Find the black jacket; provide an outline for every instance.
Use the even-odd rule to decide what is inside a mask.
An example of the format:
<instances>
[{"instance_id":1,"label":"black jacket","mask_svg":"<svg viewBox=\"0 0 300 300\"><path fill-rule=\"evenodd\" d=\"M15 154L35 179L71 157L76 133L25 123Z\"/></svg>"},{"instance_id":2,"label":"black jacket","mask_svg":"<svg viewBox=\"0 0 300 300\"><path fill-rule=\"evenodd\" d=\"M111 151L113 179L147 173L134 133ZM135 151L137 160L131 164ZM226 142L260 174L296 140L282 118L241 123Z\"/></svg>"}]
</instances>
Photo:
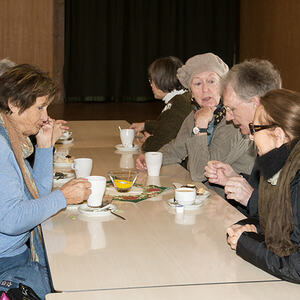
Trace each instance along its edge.
<instances>
[{"instance_id":1,"label":"black jacket","mask_svg":"<svg viewBox=\"0 0 300 300\"><path fill-rule=\"evenodd\" d=\"M243 233L238 240L236 253L244 259L263 270L281 279L296 283L300 283L300 250L288 256L282 258L274 254L274 253L267 249L264 239L264 237L260 230L259 223L259 219L255 218L250 218L240 221L239 224L255 224L259 233L247 232ZM293 213L294 229L290 237L291 241L300 247L300 169L290 184L292 209ZM277 166L280 160L282 164L282 159L276 159L278 157L273 157L273 160ZM252 210L257 211L257 196L255 202L254 208L252 203ZM280 157L285 156L281 153ZM276 170L272 173L276 174Z\"/></svg>"}]
</instances>

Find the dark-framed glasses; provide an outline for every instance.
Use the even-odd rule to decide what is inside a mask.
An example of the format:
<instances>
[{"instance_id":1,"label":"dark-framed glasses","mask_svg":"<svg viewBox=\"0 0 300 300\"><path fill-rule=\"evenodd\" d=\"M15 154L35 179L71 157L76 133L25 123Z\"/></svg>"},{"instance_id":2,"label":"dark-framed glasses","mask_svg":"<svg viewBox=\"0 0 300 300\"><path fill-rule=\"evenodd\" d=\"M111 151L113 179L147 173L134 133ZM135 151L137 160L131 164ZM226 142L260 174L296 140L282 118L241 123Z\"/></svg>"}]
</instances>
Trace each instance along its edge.
<instances>
[{"instance_id":1,"label":"dark-framed glasses","mask_svg":"<svg viewBox=\"0 0 300 300\"><path fill-rule=\"evenodd\" d=\"M151 77L148 77L149 84L151 85L153 81Z\"/></svg>"},{"instance_id":2,"label":"dark-framed glasses","mask_svg":"<svg viewBox=\"0 0 300 300\"><path fill-rule=\"evenodd\" d=\"M265 125L254 125L253 123L249 123L249 129L252 136L255 132L257 132L261 130L272 128L277 126L277 124Z\"/></svg>"}]
</instances>

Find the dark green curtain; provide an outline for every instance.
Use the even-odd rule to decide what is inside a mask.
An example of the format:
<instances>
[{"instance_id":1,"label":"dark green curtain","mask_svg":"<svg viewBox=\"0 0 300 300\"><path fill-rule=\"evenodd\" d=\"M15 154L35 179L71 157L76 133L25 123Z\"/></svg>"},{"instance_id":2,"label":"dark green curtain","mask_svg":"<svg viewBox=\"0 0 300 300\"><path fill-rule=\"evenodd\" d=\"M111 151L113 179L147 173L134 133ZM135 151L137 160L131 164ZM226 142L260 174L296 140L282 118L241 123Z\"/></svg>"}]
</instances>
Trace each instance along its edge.
<instances>
[{"instance_id":1,"label":"dark green curtain","mask_svg":"<svg viewBox=\"0 0 300 300\"><path fill-rule=\"evenodd\" d=\"M157 58L171 55L176 56L185 61L190 57L199 53L212 52L220 56L230 67L233 63L236 50L238 1L234 0L221 1L217 0L78 0L65 0L65 6L66 17L64 81L67 101L146 101L153 98L147 79L147 69L150 63Z\"/></svg>"}]
</instances>

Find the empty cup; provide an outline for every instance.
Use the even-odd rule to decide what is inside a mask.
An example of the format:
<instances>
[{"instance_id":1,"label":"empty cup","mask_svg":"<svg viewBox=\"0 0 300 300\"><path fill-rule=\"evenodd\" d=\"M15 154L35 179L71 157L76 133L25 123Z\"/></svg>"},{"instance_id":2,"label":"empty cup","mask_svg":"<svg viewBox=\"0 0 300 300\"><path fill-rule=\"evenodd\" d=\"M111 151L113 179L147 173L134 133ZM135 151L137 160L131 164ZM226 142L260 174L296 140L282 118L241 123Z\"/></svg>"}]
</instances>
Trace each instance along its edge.
<instances>
[{"instance_id":1,"label":"empty cup","mask_svg":"<svg viewBox=\"0 0 300 300\"><path fill-rule=\"evenodd\" d=\"M122 143L123 147L126 148L131 148L133 147L134 133L134 129L121 129L120 132L120 136Z\"/></svg>"},{"instance_id":2,"label":"empty cup","mask_svg":"<svg viewBox=\"0 0 300 300\"><path fill-rule=\"evenodd\" d=\"M102 176L90 176L86 177L91 184L91 193L88 199L87 200L87 205L91 207L98 207L102 205L102 201L106 186L106 178Z\"/></svg>"},{"instance_id":3,"label":"empty cup","mask_svg":"<svg viewBox=\"0 0 300 300\"><path fill-rule=\"evenodd\" d=\"M160 152L146 152L145 155L145 159L147 167L148 172L148 176L159 176L162 163L162 153Z\"/></svg>"},{"instance_id":4,"label":"empty cup","mask_svg":"<svg viewBox=\"0 0 300 300\"><path fill-rule=\"evenodd\" d=\"M76 178L85 177L86 177L90 176L92 168L92 159L90 158L76 158L78 159L74 159L74 162L72 168L74 169L76 176Z\"/></svg>"}]
</instances>

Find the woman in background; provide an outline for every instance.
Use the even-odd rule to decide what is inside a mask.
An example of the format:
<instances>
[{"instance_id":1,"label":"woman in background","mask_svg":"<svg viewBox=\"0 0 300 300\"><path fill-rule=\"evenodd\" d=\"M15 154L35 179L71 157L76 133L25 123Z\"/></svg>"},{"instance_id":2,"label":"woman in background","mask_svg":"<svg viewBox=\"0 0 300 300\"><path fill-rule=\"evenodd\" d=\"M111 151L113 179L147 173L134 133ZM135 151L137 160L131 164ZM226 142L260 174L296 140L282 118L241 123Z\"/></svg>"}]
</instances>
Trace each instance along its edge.
<instances>
[{"instance_id":1,"label":"woman in background","mask_svg":"<svg viewBox=\"0 0 300 300\"><path fill-rule=\"evenodd\" d=\"M144 141L142 145L142 149L144 152L151 151L156 151L176 137L183 121L192 109L190 93L184 89L177 77L177 69L184 64L178 58L171 56L156 59L149 67L148 71L150 84L155 98L164 101L165 106L161 113L156 120L149 120L139 123L134 123L129 127L135 129L135 134L144 133Z\"/></svg>"},{"instance_id":2,"label":"woman in background","mask_svg":"<svg viewBox=\"0 0 300 300\"><path fill-rule=\"evenodd\" d=\"M256 161L260 174L260 178L258 190L258 219L250 218L243 220L228 228L228 243L235 252L244 259L265 271L284 280L300 283L300 254L299 250L300 240L300 114L300 94L295 92L283 89L277 89L269 92L261 98L260 103L256 111L253 123L249 124L251 135L258 149L259 156Z\"/></svg>"},{"instance_id":3,"label":"woman in background","mask_svg":"<svg viewBox=\"0 0 300 300\"><path fill-rule=\"evenodd\" d=\"M223 105L220 93L220 80L228 71L228 66L217 56L211 53L204 53L192 57L188 59L184 66L178 69L177 75L182 85L186 88L190 90L194 100L195 106L194 110L186 117L175 139L163 146L160 150L163 154L163 165L173 164L187 162L187 168L191 175L192 180L198 182L205 181L204 168L209 160L215 159L224 160L234 168L236 172L250 172L252 168L256 155L253 146L253 142L242 136L239 130L230 122L226 122L225 115L225 108ZM146 170L146 166L144 154L141 154L136 161L136 167L140 170ZM223 188L214 188L222 195L224 195Z\"/></svg>"}]
</instances>

